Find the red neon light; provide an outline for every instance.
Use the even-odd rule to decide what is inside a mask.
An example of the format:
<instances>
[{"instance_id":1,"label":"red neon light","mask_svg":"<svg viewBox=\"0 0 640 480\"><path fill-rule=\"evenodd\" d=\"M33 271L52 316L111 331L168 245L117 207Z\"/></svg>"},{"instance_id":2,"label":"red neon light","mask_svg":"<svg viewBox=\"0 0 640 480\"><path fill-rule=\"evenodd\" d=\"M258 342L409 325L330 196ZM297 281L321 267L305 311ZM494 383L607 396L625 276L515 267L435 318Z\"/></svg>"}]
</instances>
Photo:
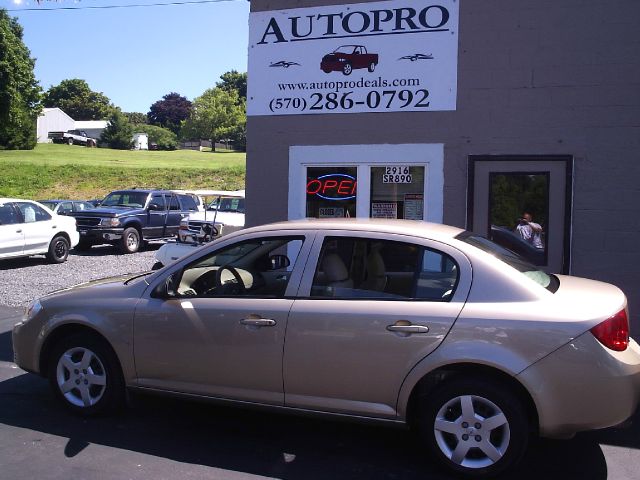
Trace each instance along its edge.
<instances>
[{"instance_id":1,"label":"red neon light","mask_svg":"<svg viewBox=\"0 0 640 480\"><path fill-rule=\"evenodd\" d=\"M322 194L324 196L330 197L338 199L342 197L356 196L357 185L357 181L349 179L344 179L339 181L329 178L325 179L312 179L307 184L306 193L310 195Z\"/></svg>"}]
</instances>

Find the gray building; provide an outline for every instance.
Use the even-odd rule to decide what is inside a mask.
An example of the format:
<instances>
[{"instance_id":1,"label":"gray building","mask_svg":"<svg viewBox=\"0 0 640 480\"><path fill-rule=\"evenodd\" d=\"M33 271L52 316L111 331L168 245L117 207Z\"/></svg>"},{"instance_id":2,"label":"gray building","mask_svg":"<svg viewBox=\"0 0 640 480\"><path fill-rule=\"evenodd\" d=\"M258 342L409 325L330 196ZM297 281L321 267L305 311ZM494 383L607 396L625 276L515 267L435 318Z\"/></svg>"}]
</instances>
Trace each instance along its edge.
<instances>
[{"instance_id":1,"label":"gray building","mask_svg":"<svg viewBox=\"0 0 640 480\"><path fill-rule=\"evenodd\" d=\"M480 232L524 253L548 270L602 280L620 286L627 293L634 332L640 329L640 125L640 34L636 24L640 14L640 2L633 0L565 0L560 2L541 0L396 0L369 2L318 0L251 0L247 145L247 221L248 225L308 216L361 216L409 218L442 222ZM515 229L526 212L542 227L538 249L522 240Z\"/></svg>"}]
</instances>

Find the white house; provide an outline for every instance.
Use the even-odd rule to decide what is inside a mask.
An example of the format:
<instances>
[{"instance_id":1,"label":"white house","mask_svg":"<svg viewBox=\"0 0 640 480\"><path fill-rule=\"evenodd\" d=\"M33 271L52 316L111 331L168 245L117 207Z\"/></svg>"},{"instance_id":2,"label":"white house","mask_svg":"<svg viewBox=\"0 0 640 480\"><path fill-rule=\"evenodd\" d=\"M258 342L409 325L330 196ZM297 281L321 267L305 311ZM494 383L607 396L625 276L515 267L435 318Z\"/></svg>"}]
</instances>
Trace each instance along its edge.
<instances>
[{"instance_id":1,"label":"white house","mask_svg":"<svg viewBox=\"0 0 640 480\"><path fill-rule=\"evenodd\" d=\"M92 120L90 121L75 121L75 129L85 131L89 137L99 140L102 133L108 124L108 120Z\"/></svg>"},{"instance_id":2,"label":"white house","mask_svg":"<svg viewBox=\"0 0 640 480\"><path fill-rule=\"evenodd\" d=\"M67 131L76 128L75 124L77 123L72 118L59 108L44 108L42 113L37 120L37 143L45 143L49 142L48 135L49 131Z\"/></svg>"},{"instance_id":3,"label":"white house","mask_svg":"<svg viewBox=\"0 0 640 480\"><path fill-rule=\"evenodd\" d=\"M49 143L48 134L52 131L61 131L65 132L72 129L84 130L88 136L95 139L99 139L103 131L108 124L108 120L76 121L73 119L61 109L57 108L44 108L37 120L37 143Z\"/></svg>"}]
</instances>

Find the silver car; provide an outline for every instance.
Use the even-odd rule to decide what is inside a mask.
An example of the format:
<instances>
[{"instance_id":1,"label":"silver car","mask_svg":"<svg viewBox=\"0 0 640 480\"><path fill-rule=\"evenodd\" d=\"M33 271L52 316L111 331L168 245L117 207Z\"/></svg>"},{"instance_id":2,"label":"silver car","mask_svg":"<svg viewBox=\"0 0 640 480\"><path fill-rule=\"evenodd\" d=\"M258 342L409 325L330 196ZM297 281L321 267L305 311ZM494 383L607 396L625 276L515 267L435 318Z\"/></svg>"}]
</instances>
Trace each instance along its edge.
<instances>
[{"instance_id":1,"label":"silver car","mask_svg":"<svg viewBox=\"0 0 640 480\"><path fill-rule=\"evenodd\" d=\"M513 466L524 454L531 434L564 439L580 431L618 425L634 414L640 399L640 347L630 338L626 297L615 285L568 276L547 275L513 253L469 232L443 225L397 220L353 220L295 221L250 228L219 239L157 272L99 281L48 295L33 302L12 334L16 363L23 369L49 377L54 392L69 409L87 416L121 406L127 388L292 410L413 425L420 431L426 448L448 469L474 476L492 476Z\"/></svg>"}]
</instances>

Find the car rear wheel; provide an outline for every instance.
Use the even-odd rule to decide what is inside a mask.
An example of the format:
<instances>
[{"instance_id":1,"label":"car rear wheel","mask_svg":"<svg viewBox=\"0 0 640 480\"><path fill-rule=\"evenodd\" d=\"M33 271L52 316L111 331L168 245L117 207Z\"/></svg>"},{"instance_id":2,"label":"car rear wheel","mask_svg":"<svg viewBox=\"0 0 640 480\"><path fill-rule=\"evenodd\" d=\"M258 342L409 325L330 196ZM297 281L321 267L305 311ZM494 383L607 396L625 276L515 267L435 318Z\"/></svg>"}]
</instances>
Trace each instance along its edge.
<instances>
[{"instance_id":1,"label":"car rear wheel","mask_svg":"<svg viewBox=\"0 0 640 480\"><path fill-rule=\"evenodd\" d=\"M352 72L352 65L349 63L345 63L343 67L343 74L346 75L350 75Z\"/></svg>"},{"instance_id":2,"label":"car rear wheel","mask_svg":"<svg viewBox=\"0 0 640 480\"><path fill-rule=\"evenodd\" d=\"M376 64L373 62L372 61L369 65L368 70L370 72L374 72L375 68L376 68Z\"/></svg>"},{"instance_id":3,"label":"car rear wheel","mask_svg":"<svg viewBox=\"0 0 640 480\"><path fill-rule=\"evenodd\" d=\"M68 138L67 141L68 145L73 145L74 143L74 142L73 138Z\"/></svg>"},{"instance_id":4,"label":"car rear wheel","mask_svg":"<svg viewBox=\"0 0 640 480\"><path fill-rule=\"evenodd\" d=\"M49 366L49 380L56 396L65 407L78 414L88 416L108 412L122 405L124 400L124 381L117 358L110 348L99 338L90 334L80 333L64 338L54 347Z\"/></svg>"},{"instance_id":5,"label":"car rear wheel","mask_svg":"<svg viewBox=\"0 0 640 480\"><path fill-rule=\"evenodd\" d=\"M68 241L65 237L61 236L56 236L51 242L46 256L49 262L54 263L62 263L66 261L69 253L70 246Z\"/></svg>"},{"instance_id":6,"label":"car rear wheel","mask_svg":"<svg viewBox=\"0 0 640 480\"><path fill-rule=\"evenodd\" d=\"M123 253L128 254L137 252L140 248L141 242L140 234L137 229L133 227L130 227L124 230L120 245L120 249Z\"/></svg>"},{"instance_id":7,"label":"car rear wheel","mask_svg":"<svg viewBox=\"0 0 640 480\"><path fill-rule=\"evenodd\" d=\"M504 386L490 381L482 381L474 379L461 378L450 381L423 399L419 422L420 433L429 449L445 468L475 478L490 478L514 466L523 456L528 444L529 430L525 408L520 400Z\"/></svg>"}]
</instances>

